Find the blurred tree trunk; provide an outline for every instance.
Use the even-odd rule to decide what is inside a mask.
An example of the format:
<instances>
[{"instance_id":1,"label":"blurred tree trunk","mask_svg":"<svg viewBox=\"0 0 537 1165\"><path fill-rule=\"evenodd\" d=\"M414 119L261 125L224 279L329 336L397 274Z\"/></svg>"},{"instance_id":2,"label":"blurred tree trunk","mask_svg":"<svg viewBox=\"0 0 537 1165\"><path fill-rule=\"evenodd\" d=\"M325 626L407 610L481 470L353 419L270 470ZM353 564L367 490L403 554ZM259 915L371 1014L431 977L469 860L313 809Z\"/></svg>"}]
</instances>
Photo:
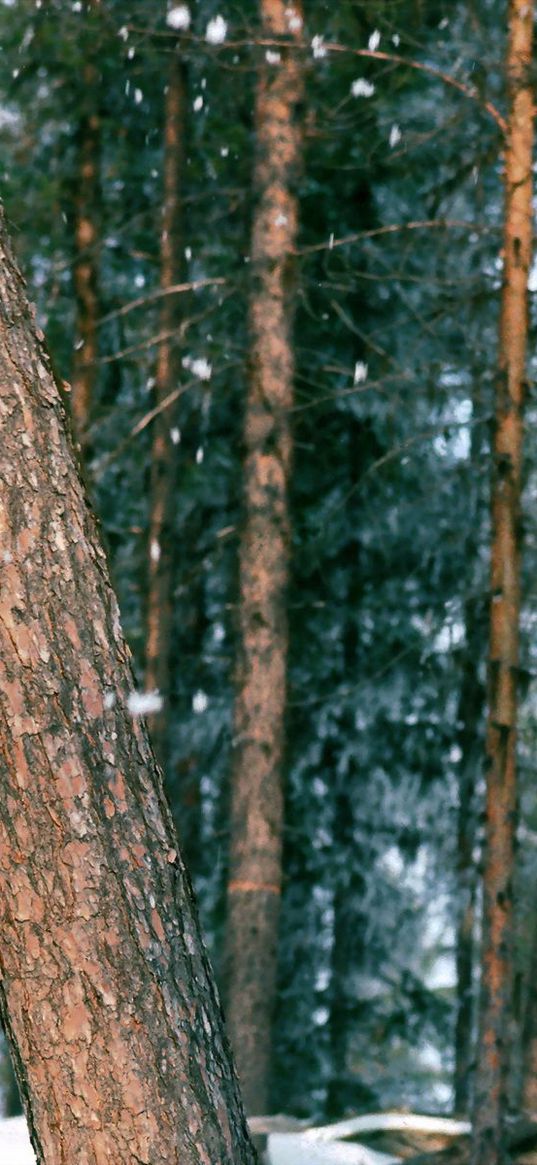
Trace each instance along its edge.
<instances>
[{"instance_id":1,"label":"blurred tree trunk","mask_svg":"<svg viewBox=\"0 0 537 1165\"><path fill-rule=\"evenodd\" d=\"M74 201L75 219L74 233L75 255L73 276L75 309L75 346L73 355L71 403L75 432L83 448L87 443L87 431L90 420L97 373L99 301L98 249L100 238L100 177L101 123L99 111L98 24L100 17L100 0L88 0L86 18L92 28L88 40L88 55L82 69L82 88L80 96L80 114L76 135L76 184Z\"/></svg>"},{"instance_id":2,"label":"blurred tree trunk","mask_svg":"<svg viewBox=\"0 0 537 1165\"><path fill-rule=\"evenodd\" d=\"M522 1088L522 1106L525 1112L534 1116L537 1112L537 992L535 988L537 981L537 918L534 918L534 929L528 977L528 988L522 1033L522 1061L523 1065Z\"/></svg>"},{"instance_id":3,"label":"blurred tree trunk","mask_svg":"<svg viewBox=\"0 0 537 1165\"><path fill-rule=\"evenodd\" d=\"M302 140L298 106L302 98L302 65L293 46L282 44L277 61L261 62L255 106L257 149L254 179L256 202L252 236L250 324L251 337L249 390L245 418L244 519L240 547L239 660L234 718L234 754L232 774L229 877L226 940L227 1018L248 1112L260 1114L268 1110L271 1049L271 1024L275 992L277 935L280 899L283 813L282 768L286 690L287 629L286 608L290 540L288 495L292 448L290 417L293 400L292 299L289 286L291 261L297 234L296 184L301 168ZM260 0L263 36L300 41L302 34L299 4L289 5L283 0Z\"/></svg>"},{"instance_id":4,"label":"blurred tree trunk","mask_svg":"<svg viewBox=\"0 0 537 1165\"><path fill-rule=\"evenodd\" d=\"M459 786L459 798L457 820L457 878L458 908L456 930L457 1007L455 1029L455 1087L454 1106L457 1113L467 1112L470 1104L470 1083L474 1059L474 971L475 967L474 944L476 915L477 869L474 857L474 849L476 842L476 813L475 794L477 777L481 769L482 744L481 729L486 695L479 677L479 662L483 658L484 634L482 604L474 599L465 604L465 629L466 641L464 649L458 716L459 727L458 744L460 749Z\"/></svg>"},{"instance_id":5,"label":"blurred tree trunk","mask_svg":"<svg viewBox=\"0 0 537 1165\"><path fill-rule=\"evenodd\" d=\"M151 737L159 760L165 768L170 688L170 637L172 622L173 559L173 522L175 495L177 450L172 437L175 408L164 408L153 421L148 562L148 584L145 685L147 690L158 690L164 698L162 710L150 718ZM160 285L163 292L181 280L184 264L182 209L185 151L186 69L177 49L171 53L165 101L164 140L164 189L160 246ZM158 348L154 406L159 407L177 387L180 365L178 345L181 316L179 297L164 294L161 299L159 329L162 338Z\"/></svg>"},{"instance_id":6,"label":"blurred tree trunk","mask_svg":"<svg viewBox=\"0 0 537 1165\"><path fill-rule=\"evenodd\" d=\"M476 966L475 942L478 869L474 854L477 841L477 818L476 787L482 768L485 691L480 672L486 652L487 612L479 566L479 549L482 539L482 495L479 472L486 456L482 426L479 421L482 410L480 395L476 389L473 396L470 460L470 481L467 502L469 509L469 531L465 544L465 559L468 565L468 595L464 607L465 640L461 663L461 676L457 722L459 727L457 744L460 750L457 826L457 890L456 953L457 995L455 1030L454 1108L457 1113L470 1112L472 1079L475 1063L475 1021L476 1015L474 981ZM478 383L479 369L474 372Z\"/></svg>"},{"instance_id":7,"label":"blurred tree trunk","mask_svg":"<svg viewBox=\"0 0 537 1165\"><path fill-rule=\"evenodd\" d=\"M106 566L65 433L63 412L44 346L38 341L21 281L0 225L0 408L2 420L0 520L3 585L0 613L0 899L2 925L0 1011L9 1038L36 1154L41 1165L182 1161L182 1165L253 1165L254 1160L188 882L143 724L129 717L128 700L133 683Z\"/></svg>"},{"instance_id":8,"label":"blurred tree trunk","mask_svg":"<svg viewBox=\"0 0 537 1165\"><path fill-rule=\"evenodd\" d=\"M501 305L499 363L496 393L496 418L493 449L491 589L487 746L486 839L484 869L484 906L481 1007L474 1115L473 1165L495 1165L505 1160L504 1127L511 989L513 856L517 805L516 770L517 682L519 655L520 569L520 503L523 407L525 394L528 296L527 285L531 260L532 224L533 99L532 60L533 7L524 0L510 0L506 67L509 109L504 171L505 199L502 300Z\"/></svg>"}]
</instances>

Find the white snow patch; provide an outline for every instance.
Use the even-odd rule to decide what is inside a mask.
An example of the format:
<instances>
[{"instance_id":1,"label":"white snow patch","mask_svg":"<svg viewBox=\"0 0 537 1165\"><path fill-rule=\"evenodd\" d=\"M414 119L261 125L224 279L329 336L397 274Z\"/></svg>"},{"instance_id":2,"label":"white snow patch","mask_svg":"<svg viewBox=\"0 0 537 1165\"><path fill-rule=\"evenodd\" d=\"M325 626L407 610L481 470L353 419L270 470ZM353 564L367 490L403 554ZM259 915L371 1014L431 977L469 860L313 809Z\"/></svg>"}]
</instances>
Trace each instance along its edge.
<instances>
[{"instance_id":1,"label":"white snow patch","mask_svg":"<svg viewBox=\"0 0 537 1165\"><path fill-rule=\"evenodd\" d=\"M265 56L267 63L274 65L280 63L281 59L281 55L278 51L266 50Z\"/></svg>"},{"instance_id":2,"label":"white snow patch","mask_svg":"<svg viewBox=\"0 0 537 1165\"><path fill-rule=\"evenodd\" d=\"M150 558L154 563L158 563L160 559L161 555L161 548L159 543L156 539L152 539L150 547Z\"/></svg>"},{"instance_id":3,"label":"white snow patch","mask_svg":"<svg viewBox=\"0 0 537 1165\"><path fill-rule=\"evenodd\" d=\"M159 712L163 706L163 699L158 690L142 692L133 691L129 694L127 702L128 711L133 718Z\"/></svg>"},{"instance_id":4,"label":"white snow patch","mask_svg":"<svg viewBox=\"0 0 537 1165\"><path fill-rule=\"evenodd\" d=\"M105 693L104 700L104 708L107 710L111 710L115 706L116 702L116 693L113 691L109 691Z\"/></svg>"},{"instance_id":5,"label":"white snow patch","mask_svg":"<svg viewBox=\"0 0 537 1165\"><path fill-rule=\"evenodd\" d=\"M228 25L226 21L221 15L217 15L216 17L209 21L206 30L205 38L208 43L215 45L223 43L226 38Z\"/></svg>"},{"instance_id":6,"label":"white snow patch","mask_svg":"<svg viewBox=\"0 0 537 1165\"><path fill-rule=\"evenodd\" d=\"M365 78L358 78L351 83L351 94L355 97L360 97L360 96L368 98L374 95L375 89L375 85Z\"/></svg>"},{"instance_id":7,"label":"white snow patch","mask_svg":"<svg viewBox=\"0 0 537 1165\"><path fill-rule=\"evenodd\" d=\"M288 221L287 216L280 212L276 217L274 221L274 226L282 226L287 225Z\"/></svg>"},{"instance_id":8,"label":"white snow patch","mask_svg":"<svg viewBox=\"0 0 537 1165\"><path fill-rule=\"evenodd\" d=\"M186 31L190 27L191 19L191 14L188 5L184 4L173 6L168 12L166 18L166 24L171 28L175 30L181 30Z\"/></svg>"},{"instance_id":9,"label":"white snow patch","mask_svg":"<svg viewBox=\"0 0 537 1165\"><path fill-rule=\"evenodd\" d=\"M25 1117L17 1117L0 1120L0 1161L5 1165L36 1165L36 1159L31 1144L26 1124Z\"/></svg>"}]
</instances>

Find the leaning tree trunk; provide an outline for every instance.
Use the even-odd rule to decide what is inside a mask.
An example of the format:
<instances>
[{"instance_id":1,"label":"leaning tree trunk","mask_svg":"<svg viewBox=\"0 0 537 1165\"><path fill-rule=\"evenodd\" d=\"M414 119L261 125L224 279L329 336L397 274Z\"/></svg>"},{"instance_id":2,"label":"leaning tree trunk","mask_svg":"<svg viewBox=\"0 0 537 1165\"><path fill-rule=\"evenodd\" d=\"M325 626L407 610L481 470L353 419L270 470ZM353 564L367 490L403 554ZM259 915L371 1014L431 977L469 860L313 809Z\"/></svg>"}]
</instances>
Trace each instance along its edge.
<instances>
[{"instance_id":1,"label":"leaning tree trunk","mask_svg":"<svg viewBox=\"0 0 537 1165\"><path fill-rule=\"evenodd\" d=\"M2 930L0 950L0 1005L14 1057L34 1146L39 1163L91 1165L173 1162L183 1165L254 1163L213 986L171 820L143 725L128 715L132 678L104 558L74 463L58 393L0 223L0 482L0 556L2 563L0 618L0 903Z\"/></svg>"},{"instance_id":2,"label":"leaning tree trunk","mask_svg":"<svg viewBox=\"0 0 537 1165\"><path fill-rule=\"evenodd\" d=\"M517 678L519 651L520 573L520 499L523 413L527 335L528 275L531 260L533 112L532 55L533 6L524 0L510 0L509 33L506 65L509 103L504 179L505 185L504 262L493 460L490 645L489 652L489 710L487 728L487 780L481 1013L474 1116L473 1165L496 1165L505 1160L504 1135L511 988L513 851L517 802L516 772Z\"/></svg>"},{"instance_id":3,"label":"leaning tree trunk","mask_svg":"<svg viewBox=\"0 0 537 1165\"><path fill-rule=\"evenodd\" d=\"M302 70L293 41L301 38L299 7L280 0L260 0L263 35L282 39L282 48L260 67L255 110L257 153L254 178L256 205L253 223L250 322L251 335L250 380L245 420L245 516L240 545L239 654L238 684L234 716L234 757L232 773L230 859L226 940L227 1018L248 1112L259 1113L268 1110L271 1022L275 991L277 935L281 882L282 820L283 813L282 776L287 650L286 598L289 556L289 511L288 492L291 461L290 413L293 399L292 305L289 290L289 268L297 234L296 182L300 167L302 142L297 107L302 97Z\"/></svg>"},{"instance_id":4,"label":"leaning tree trunk","mask_svg":"<svg viewBox=\"0 0 537 1165\"><path fill-rule=\"evenodd\" d=\"M100 197L100 163L101 125L99 113L99 72L97 64L97 21L100 17L99 0L88 0L87 20L93 23L93 37L82 71L81 114L76 133L76 168L74 207L74 254L73 284L75 308L75 346L73 356L71 403L75 432L82 446L86 446L97 373L99 303L98 276L98 248L100 233L99 213Z\"/></svg>"},{"instance_id":5,"label":"leaning tree trunk","mask_svg":"<svg viewBox=\"0 0 537 1165\"><path fill-rule=\"evenodd\" d=\"M172 619L172 571L173 523L176 450L172 437L174 419L167 407L154 418L153 427L149 536L145 686L149 690L158 690L164 698L162 710L151 717L150 726L152 741L160 761L165 767L170 681L170 635ZM175 49L171 54L165 103L164 140L164 190L161 231L160 283L163 293L179 281L184 264L182 240L182 187L184 179L186 91L185 65ZM158 350L155 390L155 406L160 407L176 387L179 370L178 345L180 320L178 297L165 294L161 298L160 317L161 339Z\"/></svg>"}]
</instances>

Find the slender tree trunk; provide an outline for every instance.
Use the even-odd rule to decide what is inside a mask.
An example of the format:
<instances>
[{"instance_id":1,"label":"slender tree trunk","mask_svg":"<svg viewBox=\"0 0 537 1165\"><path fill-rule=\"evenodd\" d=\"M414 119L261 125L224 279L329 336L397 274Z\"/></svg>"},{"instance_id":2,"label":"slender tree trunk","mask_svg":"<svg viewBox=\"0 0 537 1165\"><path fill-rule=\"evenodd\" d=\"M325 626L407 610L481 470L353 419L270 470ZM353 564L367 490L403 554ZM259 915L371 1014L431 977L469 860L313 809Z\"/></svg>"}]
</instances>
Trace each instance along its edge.
<instances>
[{"instance_id":1,"label":"slender tree trunk","mask_svg":"<svg viewBox=\"0 0 537 1165\"><path fill-rule=\"evenodd\" d=\"M529 969L529 987L527 995L522 1034L522 1054L523 1066L522 1089L522 1106L525 1112L533 1116L537 1115L537 993L535 986L537 979L537 919L534 919L534 930Z\"/></svg>"},{"instance_id":2,"label":"slender tree trunk","mask_svg":"<svg viewBox=\"0 0 537 1165\"><path fill-rule=\"evenodd\" d=\"M458 910L456 933L457 1009L455 1028L455 1089L454 1104L456 1113L468 1112L470 1102L470 1084L474 1060L474 1029L475 1025L474 974L475 966L474 951L476 912L477 874L474 856L476 840L476 813L475 794L477 775L480 771L482 746L481 729L485 699L483 685L479 677L479 662L483 656L484 631L481 605L474 600L467 603L465 616L466 642L464 653L458 717L460 728L458 739L461 755L459 775L459 796L457 830L457 874ZM475 555L475 545L468 552Z\"/></svg>"},{"instance_id":3,"label":"slender tree trunk","mask_svg":"<svg viewBox=\"0 0 537 1165\"><path fill-rule=\"evenodd\" d=\"M95 1165L169 1162L184 1165L254 1163L209 969L171 819L143 725L127 712L132 679L107 570L66 436L63 413L44 346L39 342L2 226L0 230L0 482L0 558L3 566L0 605L0 1011L9 1037L36 1154L41 1165Z\"/></svg>"},{"instance_id":4,"label":"slender tree trunk","mask_svg":"<svg viewBox=\"0 0 537 1165\"><path fill-rule=\"evenodd\" d=\"M174 419L167 407L153 421L149 537L146 660L145 686L147 690L158 690L164 698L161 712L151 717L150 726L152 741L160 761L165 766L170 682L170 636L172 620L173 552L173 520L175 489L176 448L172 438ZM160 248L161 289L165 290L180 280L183 267L182 192L185 150L186 76L185 66L177 50L171 53L165 104L164 139L164 191ZM177 297L166 295L161 298L160 331L164 339L159 343L155 390L155 406L159 406L176 387L180 367L177 348L180 313Z\"/></svg>"},{"instance_id":5,"label":"slender tree trunk","mask_svg":"<svg viewBox=\"0 0 537 1165\"><path fill-rule=\"evenodd\" d=\"M527 287L532 238L533 90L531 74L532 56L533 6L523 0L510 0L507 69L509 121L505 158L504 276L501 308L499 362L493 456L490 643L489 666L489 707L487 733L486 845L484 871L484 903L481 1010L474 1118L473 1165L494 1165L505 1160L504 1127L511 985L512 941L512 881L516 807L516 740L520 591L520 497L523 413L527 332Z\"/></svg>"},{"instance_id":6,"label":"slender tree trunk","mask_svg":"<svg viewBox=\"0 0 537 1165\"><path fill-rule=\"evenodd\" d=\"M76 340L73 356L71 403L75 432L83 448L86 444L97 373L99 301L98 278L98 246L100 234L99 212L100 202L100 163L101 129L99 110L99 71L97 65L97 46L95 41L83 66L81 104L82 110L77 130L77 169L74 205L75 213L74 241L75 247L74 275L75 325ZM97 31L96 21L100 7L99 0L87 0L87 18L93 20L95 36Z\"/></svg>"},{"instance_id":7,"label":"slender tree trunk","mask_svg":"<svg viewBox=\"0 0 537 1165\"><path fill-rule=\"evenodd\" d=\"M248 1111L260 1114L268 1109L271 1044L271 1021L275 991L277 934L280 898L283 812L282 782L287 646L286 597L289 563L289 512L288 491L291 462L290 414L293 398L292 304L288 286L289 268L297 233L296 183L300 171L302 140L297 108L302 97L302 68L293 45L282 46L275 64L262 60L255 107L257 150L254 179L256 199L252 238L251 351L250 381L245 421L245 517L240 546L239 669L234 719L234 756L232 777L230 861L226 946L227 1017ZM260 0L263 33L267 36L301 40L300 9L296 2L292 8L283 0Z\"/></svg>"}]
</instances>

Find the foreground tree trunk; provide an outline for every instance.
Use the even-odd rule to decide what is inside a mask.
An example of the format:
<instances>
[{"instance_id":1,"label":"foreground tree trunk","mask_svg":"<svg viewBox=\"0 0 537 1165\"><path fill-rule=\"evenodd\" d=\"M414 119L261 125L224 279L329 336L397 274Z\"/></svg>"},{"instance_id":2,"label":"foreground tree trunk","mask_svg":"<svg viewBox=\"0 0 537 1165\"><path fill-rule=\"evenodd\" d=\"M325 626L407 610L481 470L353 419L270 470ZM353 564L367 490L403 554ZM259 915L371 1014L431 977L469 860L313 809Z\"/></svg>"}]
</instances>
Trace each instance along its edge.
<instances>
[{"instance_id":1,"label":"foreground tree trunk","mask_svg":"<svg viewBox=\"0 0 537 1165\"><path fill-rule=\"evenodd\" d=\"M516 806L516 742L520 591L520 501L523 413L527 332L527 283L531 258L532 216L533 85L531 76L532 56L533 6L523 0L511 0L506 64L509 104L504 180L505 184L504 262L493 460L491 594L487 760L486 832L481 1010L474 1118L473 1165L494 1165L505 1160L504 1125L511 989L512 935L512 881Z\"/></svg>"},{"instance_id":2,"label":"foreground tree trunk","mask_svg":"<svg viewBox=\"0 0 537 1165\"><path fill-rule=\"evenodd\" d=\"M174 419L167 408L158 414L153 423L149 536L147 619L145 685L147 690L158 690L164 698L162 710L151 717L150 726L152 741L161 764L165 767L170 681L170 635L172 619L172 591L173 581L172 560L176 451L172 437ZM177 51L173 51L170 58L165 106L164 139L164 191L161 234L161 288L164 292L180 280L184 264L182 240L182 189L185 151L186 69ZM177 347L180 313L178 296L162 295L160 311L160 333L162 337L158 350L154 404L159 407L176 387L180 366Z\"/></svg>"},{"instance_id":3,"label":"foreground tree trunk","mask_svg":"<svg viewBox=\"0 0 537 1165\"><path fill-rule=\"evenodd\" d=\"M245 516L240 547L239 658L238 685L234 717L234 760L232 773L230 863L226 949L227 1018L248 1112L260 1114L268 1110L272 1015L276 977L276 952L281 880L282 824L282 778L287 646L286 603L289 553L289 517L288 490L291 461L290 413L293 399L292 305L288 288L289 267L297 232L297 204L295 186L300 167L302 142L297 108L302 96L302 69L293 45L283 45L275 61L261 63L255 111L257 154L254 179L257 201L252 237L251 350L250 382L245 420ZM300 41L302 35L299 5L290 6L283 0L260 0L263 35Z\"/></svg>"},{"instance_id":4,"label":"foreground tree trunk","mask_svg":"<svg viewBox=\"0 0 537 1165\"><path fill-rule=\"evenodd\" d=\"M37 338L20 279L0 225L0 407L2 430L0 453L0 551L3 583L0 606L0 907L3 931L0 952L0 1009L10 1042L37 1158L44 1165L95 1165L169 1162L184 1165L254 1163L211 977L171 819L142 723L129 718L130 669L103 552L99 547L65 432L62 409L45 350Z\"/></svg>"},{"instance_id":5,"label":"foreground tree trunk","mask_svg":"<svg viewBox=\"0 0 537 1165\"><path fill-rule=\"evenodd\" d=\"M73 276L75 309L75 331L76 339L73 357L71 402L75 431L82 446L86 446L97 373L99 304L98 277L98 247L100 235L99 211L100 201L100 163L101 125L99 111L99 72L97 64L98 41L97 36L101 13L99 0L88 0L86 18L93 33L87 57L82 69L81 114L76 134L77 168L74 207L75 214L74 241L75 250Z\"/></svg>"}]
</instances>

